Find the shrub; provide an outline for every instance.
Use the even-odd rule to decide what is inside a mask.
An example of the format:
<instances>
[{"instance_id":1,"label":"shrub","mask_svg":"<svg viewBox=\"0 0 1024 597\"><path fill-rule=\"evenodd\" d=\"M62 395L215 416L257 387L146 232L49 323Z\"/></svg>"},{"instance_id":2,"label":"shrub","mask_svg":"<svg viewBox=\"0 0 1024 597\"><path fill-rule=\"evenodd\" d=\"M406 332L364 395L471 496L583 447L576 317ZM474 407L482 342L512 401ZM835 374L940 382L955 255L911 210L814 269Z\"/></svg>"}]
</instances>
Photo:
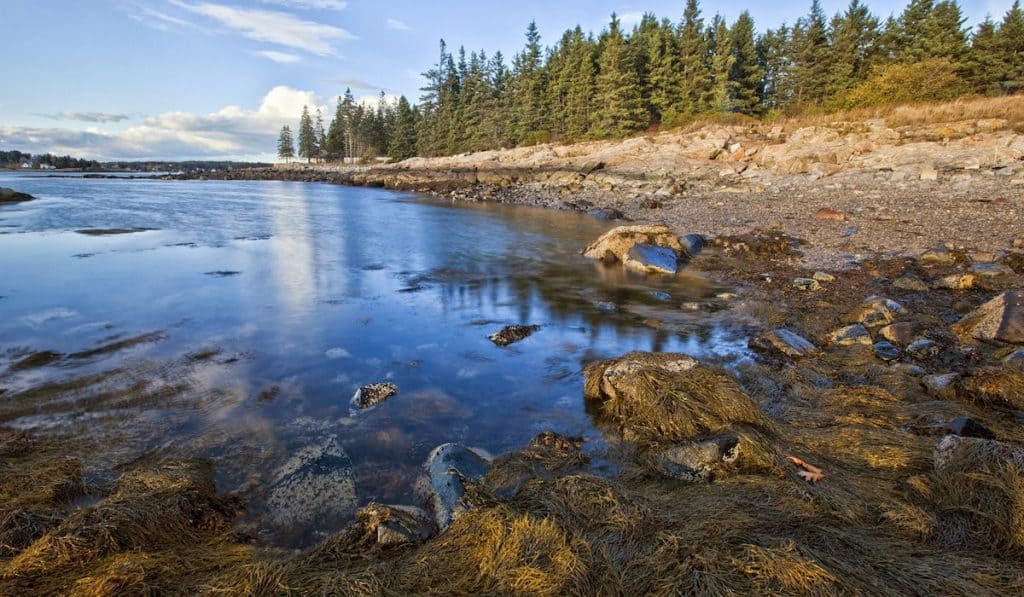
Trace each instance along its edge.
<instances>
[{"instance_id":1,"label":"shrub","mask_svg":"<svg viewBox=\"0 0 1024 597\"><path fill-rule=\"evenodd\" d=\"M960 77L954 64L945 59L932 59L919 62L893 64L876 70L873 76L843 96L836 98L834 108L841 109L863 108L876 106L912 103L949 101L958 97L966 92L966 85Z\"/></svg>"}]
</instances>

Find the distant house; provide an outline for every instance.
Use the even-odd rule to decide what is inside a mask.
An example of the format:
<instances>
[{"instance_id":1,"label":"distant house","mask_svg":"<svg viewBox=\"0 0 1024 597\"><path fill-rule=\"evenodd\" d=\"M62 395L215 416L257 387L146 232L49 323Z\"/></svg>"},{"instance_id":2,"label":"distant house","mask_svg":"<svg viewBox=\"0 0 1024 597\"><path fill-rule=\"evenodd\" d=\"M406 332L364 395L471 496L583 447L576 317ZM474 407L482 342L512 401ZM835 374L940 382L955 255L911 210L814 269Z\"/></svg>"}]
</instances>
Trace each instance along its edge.
<instances>
[{"instance_id":1,"label":"distant house","mask_svg":"<svg viewBox=\"0 0 1024 597\"><path fill-rule=\"evenodd\" d=\"M46 163L42 163L39 165L39 169L50 170L55 169L55 165Z\"/></svg>"},{"instance_id":2,"label":"distant house","mask_svg":"<svg viewBox=\"0 0 1024 597\"><path fill-rule=\"evenodd\" d=\"M20 163L20 167L23 169L29 169L33 166L30 160L25 160L23 159Z\"/></svg>"}]
</instances>

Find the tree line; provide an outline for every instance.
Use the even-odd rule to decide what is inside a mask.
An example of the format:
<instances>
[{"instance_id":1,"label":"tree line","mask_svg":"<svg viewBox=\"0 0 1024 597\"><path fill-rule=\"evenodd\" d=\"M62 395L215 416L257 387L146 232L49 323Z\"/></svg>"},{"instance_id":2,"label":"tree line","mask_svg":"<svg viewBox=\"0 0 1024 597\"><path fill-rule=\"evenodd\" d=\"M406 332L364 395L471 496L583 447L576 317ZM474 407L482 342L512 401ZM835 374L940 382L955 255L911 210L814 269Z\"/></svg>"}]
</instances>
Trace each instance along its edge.
<instances>
[{"instance_id":1,"label":"tree line","mask_svg":"<svg viewBox=\"0 0 1024 597\"><path fill-rule=\"evenodd\" d=\"M387 103L383 95L375 109L354 101L349 90L339 98L335 114L326 133L319 112L314 120L305 109L298 130L298 156L311 160L387 156L396 160L416 156L435 156L554 141L571 142L624 137L653 127L672 128L709 114L733 113L752 117L856 108L892 103L950 100L967 94L1004 95L1024 91L1024 11L1017 0L999 22L987 18L971 31L956 0L911 0L901 13L883 21L859 0L852 0L846 9L828 19L817 0L797 22L758 33L748 11L729 24L718 14L705 22L697 0L688 0L678 23L647 14L628 32L616 15L597 37L577 27L566 31L554 45L544 48L535 22L527 28L525 45L507 65L501 52L450 50L442 39L437 63L423 75L428 80L417 106L403 97ZM280 157L294 158L290 129L285 126L279 144Z\"/></svg>"},{"instance_id":2,"label":"tree line","mask_svg":"<svg viewBox=\"0 0 1024 597\"><path fill-rule=\"evenodd\" d=\"M44 165L51 166L58 169L73 168L87 169L92 168L97 168L101 165L97 161L75 158L69 155L57 156L49 153L33 155L33 154L16 150L0 151L0 165L8 167L21 167L21 163L28 162L34 168L38 168Z\"/></svg>"}]
</instances>

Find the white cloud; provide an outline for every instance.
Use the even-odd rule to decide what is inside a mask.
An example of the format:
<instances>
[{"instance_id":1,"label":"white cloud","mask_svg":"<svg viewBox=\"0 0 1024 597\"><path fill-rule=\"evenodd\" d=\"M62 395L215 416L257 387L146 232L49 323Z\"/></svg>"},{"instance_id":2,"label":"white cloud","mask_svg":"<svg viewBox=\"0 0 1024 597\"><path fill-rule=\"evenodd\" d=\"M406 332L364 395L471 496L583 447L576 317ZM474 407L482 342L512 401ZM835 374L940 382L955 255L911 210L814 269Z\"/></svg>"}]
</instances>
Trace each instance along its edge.
<instances>
[{"instance_id":1,"label":"white cloud","mask_svg":"<svg viewBox=\"0 0 1024 597\"><path fill-rule=\"evenodd\" d=\"M337 40L349 40L358 39L353 34L342 28L301 19L288 13L266 10L238 8L221 4L207 3L191 4L177 0L169 0L175 5L192 12L212 19L250 39L272 43L291 48L304 50L319 56L337 55L333 42Z\"/></svg>"},{"instance_id":2,"label":"white cloud","mask_svg":"<svg viewBox=\"0 0 1024 597\"><path fill-rule=\"evenodd\" d=\"M129 119L130 116L123 114L114 114L98 112L73 112L65 111L52 114L41 114L41 116L55 120L69 120L96 123L114 123Z\"/></svg>"},{"instance_id":3,"label":"white cloud","mask_svg":"<svg viewBox=\"0 0 1024 597\"><path fill-rule=\"evenodd\" d=\"M406 31L411 29L407 24L402 21L392 18L387 18L386 23L388 28L393 30Z\"/></svg>"},{"instance_id":4,"label":"white cloud","mask_svg":"<svg viewBox=\"0 0 1024 597\"><path fill-rule=\"evenodd\" d=\"M312 113L318 106L326 110L314 93L279 85L269 91L255 110L247 110L237 106L227 106L213 113L197 114L186 112L171 112L146 118L141 124L118 132L61 128L36 128L0 125L0 146L38 153L50 152L104 160L121 159L190 159L199 158L216 159L271 160L277 135L282 124L296 124L303 106L308 105Z\"/></svg>"},{"instance_id":5,"label":"white cloud","mask_svg":"<svg viewBox=\"0 0 1024 597\"><path fill-rule=\"evenodd\" d=\"M299 62L301 59L299 55L271 50L263 50L261 51L255 51L254 54L261 56L278 63L285 64L289 64Z\"/></svg>"},{"instance_id":6,"label":"white cloud","mask_svg":"<svg viewBox=\"0 0 1024 597\"><path fill-rule=\"evenodd\" d=\"M129 3L127 7L129 11L129 16L138 22L155 29L163 31L168 31L173 28L196 28L195 24L185 19L180 18L138 3Z\"/></svg>"},{"instance_id":7,"label":"white cloud","mask_svg":"<svg viewBox=\"0 0 1024 597\"><path fill-rule=\"evenodd\" d=\"M262 0L266 4L272 4L301 9L343 10L347 7L347 2L339 0Z\"/></svg>"},{"instance_id":8,"label":"white cloud","mask_svg":"<svg viewBox=\"0 0 1024 597\"><path fill-rule=\"evenodd\" d=\"M328 82L350 89L354 90L371 91L384 89L383 87L374 83L360 79L354 78L336 77L327 79Z\"/></svg>"}]
</instances>

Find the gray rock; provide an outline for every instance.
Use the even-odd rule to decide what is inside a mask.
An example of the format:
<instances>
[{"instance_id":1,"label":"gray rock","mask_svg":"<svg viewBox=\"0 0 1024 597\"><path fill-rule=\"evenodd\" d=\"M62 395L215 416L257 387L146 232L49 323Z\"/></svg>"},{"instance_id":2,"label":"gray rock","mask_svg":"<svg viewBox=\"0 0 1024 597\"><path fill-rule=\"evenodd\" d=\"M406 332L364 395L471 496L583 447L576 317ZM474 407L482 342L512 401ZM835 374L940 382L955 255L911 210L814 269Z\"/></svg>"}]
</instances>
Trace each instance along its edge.
<instances>
[{"instance_id":1,"label":"gray rock","mask_svg":"<svg viewBox=\"0 0 1024 597\"><path fill-rule=\"evenodd\" d=\"M1002 359L1002 362L1004 366L1024 372L1024 349L1019 349L1009 354Z\"/></svg>"},{"instance_id":2,"label":"gray rock","mask_svg":"<svg viewBox=\"0 0 1024 597\"><path fill-rule=\"evenodd\" d=\"M870 334L865 326L858 323L838 329L833 332L829 335L829 340L830 344L842 346L850 346L855 345L872 346L872 340Z\"/></svg>"},{"instance_id":3,"label":"gray rock","mask_svg":"<svg viewBox=\"0 0 1024 597\"><path fill-rule=\"evenodd\" d=\"M945 400L950 400L956 398L956 385L960 378L960 375L955 373L947 373L945 374L933 374L922 377L921 382L928 394L934 397Z\"/></svg>"},{"instance_id":4,"label":"gray rock","mask_svg":"<svg viewBox=\"0 0 1024 597\"><path fill-rule=\"evenodd\" d=\"M701 234L688 234L680 238L685 254L690 257L694 257L698 255L707 244L706 239Z\"/></svg>"},{"instance_id":5,"label":"gray rock","mask_svg":"<svg viewBox=\"0 0 1024 597\"><path fill-rule=\"evenodd\" d=\"M904 346L908 344L912 341L915 331L915 326L909 322L899 322L884 327L879 330L879 334L885 339L899 346Z\"/></svg>"},{"instance_id":6,"label":"gray rock","mask_svg":"<svg viewBox=\"0 0 1024 597\"><path fill-rule=\"evenodd\" d=\"M683 481L698 482L711 480L716 474L726 469L737 460L740 454L740 443L737 437L728 436L671 445L666 449L659 449L649 455L649 465L657 472L666 477Z\"/></svg>"},{"instance_id":7,"label":"gray rock","mask_svg":"<svg viewBox=\"0 0 1024 597\"><path fill-rule=\"evenodd\" d=\"M478 481L486 475L489 465L487 461L474 451L456 443L447 443L436 447L430 454L425 465L426 477L423 483L425 492L436 523L439 529L444 530L462 513L468 508L462 501L465 494L465 481Z\"/></svg>"},{"instance_id":8,"label":"gray rock","mask_svg":"<svg viewBox=\"0 0 1024 597\"><path fill-rule=\"evenodd\" d=\"M958 417L950 422L947 427L948 432L963 437L973 437L987 439L995 439L995 434L982 423L970 417Z\"/></svg>"},{"instance_id":9,"label":"gray rock","mask_svg":"<svg viewBox=\"0 0 1024 597\"><path fill-rule=\"evenodd\" d=\"M352 405L356 408L361 409L368 409L388 399L398 393L398 386L392 383L383 382L365 385L357 389L351 401Z\"/></svg>"},{"instance_id":10,"label":"gray rock","mask_svg":"<svg viewBox=\"0 0 1024 597\"><path fill-rule=\"evenodd\" d=\"M998 278L1013 275L1014 271L1009 267L1003 264L997 263L979 263L971 265L970 269L971 273L983 278Z\"/></svg>"},{"instance_id":11,"label":"gray rock","mask_svg":"<svg viewBox=\"0 0 1024 597\"><path fill-rule=\"evenodd\" d=\"M643 273L674 274L678 271L678 255L675 250L668 247L646 244L637 244L629 249L624 265L629 269Z\"/></svg>"},{"instance_id":12,"label":"gray rock","mask_svg":"<svg viewBox=\"0 0 1024 597\"><path fill-rule=\"evenodd\" d=\"M658 291L652 290L649 294L652 298L658 301L665 302L671 300L671 296L669 293L662 291Z\"/></svg>"},{"instance_id":13,"label":"gray rock","mask_svg":"<svg viewBox=\"0 0 1024 597\"><path fill-rule=\"evenodd\" d=\"M317 443L311 443L296 451L272 477L267 495L268 521L274 531L289 532L298 527L310 526L324 520L343 520L352 517L358 504L351 461L334 436Z\"/></svg>"},{"instance_id":14,"label":"gray rock","mask_svg":"<svg viewBox=\"0 0 1024 597\"><path fill-rule=\"evenodd\" d=\"M925 292L929 290L929 286L917 277L910 275L905 275L893 282L892 286L897 289L906 291L917 292Z\"/></svg>"},{"instance_id":15,"label":"gray rock","mask_svg":"<svg viewBox=\"0 0 1024 597\"><path fill-rule=\"evenodd\" d=\"M896 320L898 315L905 313L905 308L898 302L882 297L873 296L867 298L862 305L849 314L844 320L849 323L860 323L869 328L884 326L892 323Z\"/></svg>"},{"instance_id":16,"label":"gray rock","mask_svg":"<svg viewBox=\"0 0 1024 597\"><path fill-rule=\"evenodd\" d=\"M875 343L873 346L874 354L880 359L886 362L896 360L900 355L900 349L891 343L883 340Z\"/></svg>"},{"instance_id":17,"label":"gray rock","mask_svg":"<svg viewBox=\"0 0 1024 597\"><path fill-rule=\"evenodd\" d=\"M793 282L793 286L798 289L804 291L815 291L820 290L821 286L819 282L812 278L796 278Z\"/></svg>"},{"instance_id":18,"label":"gray rock","mask_svg":"<svg viewBox=\"0 0 1024 597\"><path fill-rule=\"evenodd\" d=\"M786 328L779 328L764 333L750 340L748 344L751 348L765 352L778 352L794 358L802 358L820 352L815 345L798 334Z\"/></svg>"},{"instance_id":19,"label":"gray rock","mask_svg":"<svg viewBox=\"0 0 1024 597\"><path fill-rule=\"evenodd\" d=\"M1024 344L1024 290L1019 289L1005 292L966 315L961 321L954 326L954 331L962 335L967 335L978 340L1001 342L1016 344Z\"/></svg>"},{"instance_id":20,"label":"gray rock","mask_svg":"<svg viewBox=\"0 0 1024 597\"><path fill-rule=\"evenodd\" d=\"M940 348L936 342L927 338L919 338L906 347L906 352L914 358L923 360L933 358L938 355Z\"/></svg>"},{"instance_id":21,"label":"gray rock","mask_svg":"<svg viewBox=\"0 0 1024 597\"><path fill-rule=\"evenodd\" d=\"M435 532L435 525L429 514L421 508L412 506L394 505L384 505L372 503L357 512L357 518L362 525L365 533L375 538L375 542L380 545L385 546L408 544L417 544L427 540Z\"/></svg>"},{"instance_id":22,"label":"gray rock","mask_svg":"<svg viewBox=\"0 0 1024 597\"><path fill-rule=\"evenodd\" d=\"M527 338L535 332L540 329L540 325L509 325L488 337L494 344L504 347Z\"/></svg>"}]
</instances>

